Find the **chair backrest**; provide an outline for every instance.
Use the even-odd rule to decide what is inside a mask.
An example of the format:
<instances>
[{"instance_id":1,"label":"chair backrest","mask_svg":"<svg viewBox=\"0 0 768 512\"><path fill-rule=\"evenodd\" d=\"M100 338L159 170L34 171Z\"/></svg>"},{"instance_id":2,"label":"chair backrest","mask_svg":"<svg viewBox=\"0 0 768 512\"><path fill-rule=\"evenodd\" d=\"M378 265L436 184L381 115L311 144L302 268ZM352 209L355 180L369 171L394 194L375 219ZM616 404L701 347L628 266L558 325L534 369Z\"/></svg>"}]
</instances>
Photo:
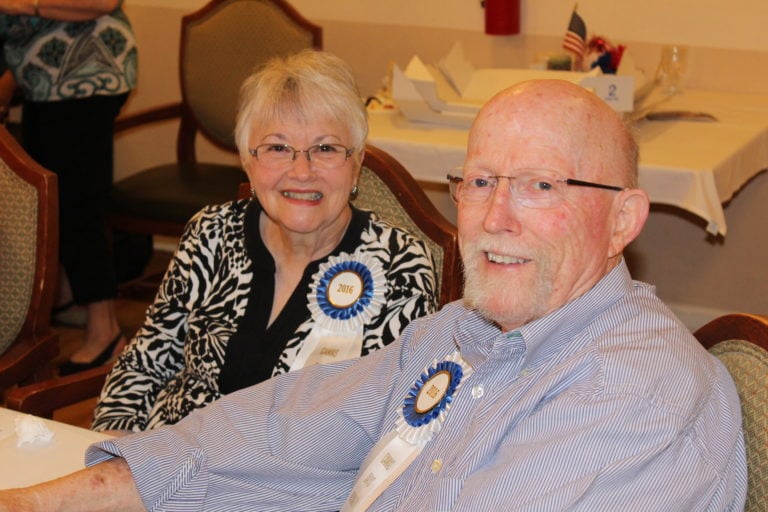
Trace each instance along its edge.
<instances>
[{"instance_id":1,"label":"chair backrest","mask_svg":"<svg viewBox=\"0 0 768 512\"><path fill-rule=\"evenodd\" d=\"M735 382L741 403L748 465L749 490L745 511L752 512L763 511L768 500L768 317L748 314L730 314L716 318L696 331L694 335L709 351L724 363Z\"/></svg>"},{"instance_id":2,"label":"chair backrest","mask_svg":"<svg viewBox=\"0 0 768 512\"><path fill-rule=\"evenodd\" d=\"M403 228L425 241L434 256L437 270L439 301L440 306L460 298L462 293L462 266L458 246L457 228L439 212L412 176L401 164L385 151L371 145L367 145L360 178L358 183L359 193L353 204L359 208L376 212L378 216L392 224ZM244 198L249 197L249 183L242 183L237 197Z\"/></svg>"},{"instance_id":3,"label":"chair backrest","mask_svg":"<svg viewBox=\"0 0 768 512\"><path fill-rule=\"evenodd\" d=\"M50 324L50 314L54 297L58 263L58 200L57 177L34 162L18 144L5 128L0 126L0 211L0 354L4 353L19 337L37 336L47 331Z\"/></svg>"},{"instance_id":4,"label":"chair backrest","mask_svg":"<svg viewBox=\"0 0 768 512\"><path fill-rule=\"evenodd\" d=\"M232 151L236 151L233 135L239 89L243 81L254 69L273 57L288 55L307 48L322 49L322 29L304 18L284 0L213 0L199 10L183 17L182 22L179 66L182 96L182 115L177 149L179 162L194 162L194 137L198 130L218 146Z\"/></svg>"},{"instance_id":5,"label":"chair backrest","mask_svg":"<svg viewBox=\"0 0 768 512\"><path fill-rule=\"evenodd\" d=\"M374 211L383 219L395 225L406 229L427 243L436 261L439 287L439 306L443 305L461 297L463 277L458 246L457 228L439 212L410 173L393 157L381 149L367 145L361 175L358 183L359 193L353 204L358 208Z\"/></svg>"}]
</instances>

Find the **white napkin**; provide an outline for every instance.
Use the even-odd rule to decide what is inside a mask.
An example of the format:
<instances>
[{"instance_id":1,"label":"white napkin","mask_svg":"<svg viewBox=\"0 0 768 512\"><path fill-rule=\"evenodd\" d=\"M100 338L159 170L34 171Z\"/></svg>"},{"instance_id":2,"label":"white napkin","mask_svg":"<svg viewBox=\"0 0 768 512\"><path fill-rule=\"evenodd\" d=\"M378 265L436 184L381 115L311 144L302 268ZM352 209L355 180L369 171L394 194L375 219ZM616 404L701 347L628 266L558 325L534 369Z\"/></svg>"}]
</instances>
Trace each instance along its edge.
<instances>
[{"instance_id":1,"label":"white napkin","mask_svg":"<svg viewBox=\"0 0 768 512\"><path fill-rule=\"evenodd\" d=\"M42 419L29 415L20 415L14 418L15 426L15 432L17 436L17 448L26 443L33 443L37 442L46 443L50 442L54 435L52 431L48 429Z\"/></svg>"}]
</instances>

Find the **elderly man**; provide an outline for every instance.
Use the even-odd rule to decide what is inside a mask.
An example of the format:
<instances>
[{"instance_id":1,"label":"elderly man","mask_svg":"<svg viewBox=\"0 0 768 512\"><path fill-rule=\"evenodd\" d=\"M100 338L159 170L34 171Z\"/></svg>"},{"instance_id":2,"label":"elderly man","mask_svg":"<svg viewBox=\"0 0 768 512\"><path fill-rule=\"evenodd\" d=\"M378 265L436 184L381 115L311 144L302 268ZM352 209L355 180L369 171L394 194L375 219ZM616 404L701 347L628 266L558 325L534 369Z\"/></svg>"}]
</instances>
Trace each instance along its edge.
<instances>
[{"instance_id":1,"label":"elderly man","mask_svg":"<svg viewBox=\"0 0 768 512\"><path fill-rule=\"evenodd\" d=\"M229 395L174 426L105 442L88 450L88 463L101 463L60 481L5 495L8 504L35 503L29 510L149 509L153 510L406 511L437 510L741 510L746 496L746 467L738 397L725 369L703 349L646 284L631 281L621 251L638 235L649 211L647 194L636 188L637 148L620 118L597 97L575 85L557 80L521 83L495 96L480 112L472 128L463 175L448 178L459 209L458 223L466 272L466 300L446 306L439 314L411 323L396 345L353 362L311 367Z\"/></svg>"}]
</instances>

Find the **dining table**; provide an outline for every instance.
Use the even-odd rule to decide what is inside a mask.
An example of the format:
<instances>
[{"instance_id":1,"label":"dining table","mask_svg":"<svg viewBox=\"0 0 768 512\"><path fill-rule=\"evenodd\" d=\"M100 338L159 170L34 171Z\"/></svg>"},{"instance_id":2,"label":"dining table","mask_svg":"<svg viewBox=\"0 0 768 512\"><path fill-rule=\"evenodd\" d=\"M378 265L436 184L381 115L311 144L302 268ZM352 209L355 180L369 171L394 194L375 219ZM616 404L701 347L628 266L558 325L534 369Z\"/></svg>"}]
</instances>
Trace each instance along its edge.
<instances>
[{"instance_id":1,"label":"dining table","mask_svg":"<svg viewBox=\"0 0 768 512\"><path fill-rule=\"evenodd\" d=\"M86 449L90 444L110 438L109 435L48 419L34 417L5 408L0 408L0 489L23 487L50 480L84 468L84 456ZM17 431L17 420L25 419L46 434L27 437L24 433L32 430ZM53 436L47 439L48 434Z\"/></svg>"},{"instance_id":2,"label":"dining table","mask_svg":"<svg viewBox=\"0 0 768 512\"><path fill-rule=\"evenodd\" d=\"M632 125L639 147L639 185L647 191L652 203L669 205L689 212L703 219L708 234L725 236L727 232L724 205L754 176L768 167L768 95L685 89L677 94L667 96L655 90L635 106L634 112L625 114ZM396 106L388 109L376 109L369 112L369 142L391 154L420 182L446 184L446 173L463 164L467 144L468 128L409 120Z\"/></svg>"}]
</instances>

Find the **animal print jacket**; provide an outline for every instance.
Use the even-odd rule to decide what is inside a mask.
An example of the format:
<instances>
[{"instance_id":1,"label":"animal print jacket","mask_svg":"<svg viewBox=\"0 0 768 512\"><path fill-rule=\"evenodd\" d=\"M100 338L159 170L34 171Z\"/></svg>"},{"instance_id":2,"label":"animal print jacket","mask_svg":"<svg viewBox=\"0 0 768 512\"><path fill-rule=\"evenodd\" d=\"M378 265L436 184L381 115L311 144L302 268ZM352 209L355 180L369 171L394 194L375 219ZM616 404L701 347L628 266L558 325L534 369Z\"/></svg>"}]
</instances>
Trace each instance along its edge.
<instances>
[{"instance_id":1,"label":"animal print jacket","mask_svg":"<svg viewBox=\"0 0 768 512\"><path fill-rule=\"evenodd\" d=\"M329 278L343 270L352 262L364 262L367 291L376 290L364 296L368 316L363 315L361 356L393 342L409 321L436 310L436 282L434 260L425 244L408 233L381 221L374 213L353 209L352 220L342 240L329 256L308 266L298 286L278 317L267 327L274 286L274 262L260 238L258 224L261 207L256 201L242 200L203 209L190 221L169 266L154 302L148 310L145 323L118 359L104 386L95 414L93 425L94 430L144 430L176 422L189 413L221 396L221 377L224 366L233 365L248 374L250 368L237 353L228 355L228 342L237 340L256 366L265 366L262 350L266 350L266 375L245 375L251 382L238 383L241 387L290 370L305 342L316 327L318 312L334 308L333 301L316 300Z\"/></svg>"}]
</instances>

